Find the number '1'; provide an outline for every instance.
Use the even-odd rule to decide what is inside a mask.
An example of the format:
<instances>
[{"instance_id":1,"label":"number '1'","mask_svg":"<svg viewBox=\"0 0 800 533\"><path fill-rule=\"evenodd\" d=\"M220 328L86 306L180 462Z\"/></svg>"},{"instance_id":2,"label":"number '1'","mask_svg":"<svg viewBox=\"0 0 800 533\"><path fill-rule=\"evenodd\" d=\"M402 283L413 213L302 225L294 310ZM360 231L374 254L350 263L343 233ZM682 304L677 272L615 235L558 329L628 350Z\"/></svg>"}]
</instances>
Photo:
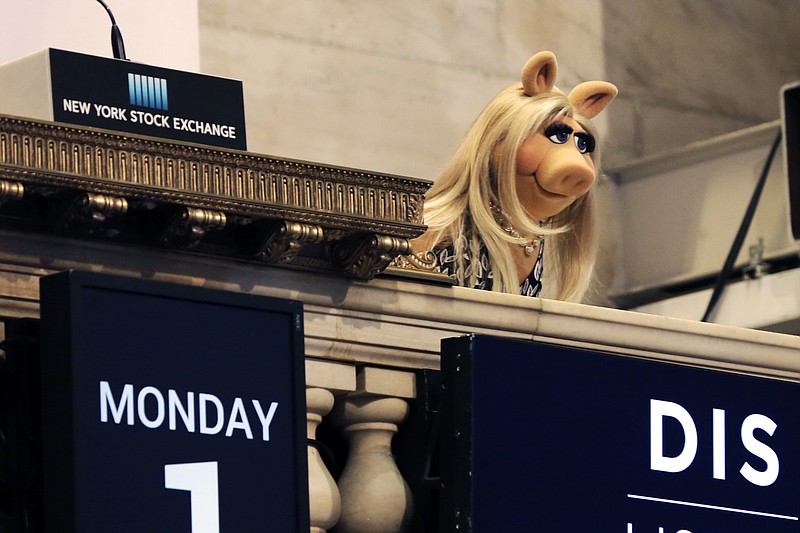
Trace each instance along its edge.
<instances>
[{"instance_id":1,"label":"number '1'","mask_svg":"<svg viewBox=\"0 0 800 533\"><path fill-rule=\"evenodd\" d=\"M168 464L164 466L165 489L186 490L190 492L190 496L192 533L220 533L219 518L218 475L218 462L197 462L199 463Z\"/></svg>"}]
</instances>

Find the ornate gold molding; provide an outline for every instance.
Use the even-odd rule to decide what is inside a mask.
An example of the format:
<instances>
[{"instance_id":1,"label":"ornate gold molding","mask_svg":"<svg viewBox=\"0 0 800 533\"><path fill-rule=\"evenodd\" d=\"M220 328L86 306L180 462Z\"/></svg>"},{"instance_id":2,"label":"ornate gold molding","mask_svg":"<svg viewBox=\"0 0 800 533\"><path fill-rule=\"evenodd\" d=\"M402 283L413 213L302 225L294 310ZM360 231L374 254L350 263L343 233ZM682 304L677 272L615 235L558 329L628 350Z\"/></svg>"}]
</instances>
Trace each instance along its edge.
<instances>
[{"instance_id":1,"label":"ornate gold molding","mask_svg":"<svg viewBox=\"0 0 800 533\"><path fill-rule=\"evenodd\" d=\"M455 284L455 279L441 269L437 256L431 251L416 253L418 254L407 253L396 256L385 270L387 274L447 284Z\"/></svg>"},{"instance_id":2,"label":"ornate gold molding","mask_svg":"<svg viewBox=\"0 0 800 533\"><path fill-rule=\"evenodd\" d=\"M409 240L386 235L370 235L357 238L343 239L337 243L334 249L334 261L344 271L348 274L356 277L369 278L384 270L397 255L410 253L411 247Z\"/></svg>"},{"instance_id":3,"label":"ornate gold molding","mask_svg":"<svg viewBox=\"0 0 800 533\"><path fill-rule=\"evenodd\" d=\"M303 245L322 243L324 236L322 227L294 222L278 221L267 224L257 247L254 255L269 264L276 263L291 263L296 257Z\"/></svg>"},{"instance_id":4,"label":"ornate gold molding","mask_svg":"<svg viewBox=\"0 0 800 533\"><path fill-rule=\"evenodd\" d=\"M22 183L5 181L0 180L0 202L18 200L22 199L24 195L24 188Z\"/></svg>"},{"instance_id":5,"label":"ornate gold molding","mask_svg":"<svg viewBox=\"0 0 800 533\"><path fill-rule=\"evenodd\" d=\"M89 224L94 235L101 234L123 240L251 259L269 263L339 271L357 277L372 277L399 254L409 252L408 240L423 233L422 206L429 181L170 141L97 129L0 115L0 209L11 203L35 203L41 220L45 231L59 231ZM353 254L351 243L376 242L376 246L355 247L372 257L368 260Z\"/></svg>"}]
</instances>

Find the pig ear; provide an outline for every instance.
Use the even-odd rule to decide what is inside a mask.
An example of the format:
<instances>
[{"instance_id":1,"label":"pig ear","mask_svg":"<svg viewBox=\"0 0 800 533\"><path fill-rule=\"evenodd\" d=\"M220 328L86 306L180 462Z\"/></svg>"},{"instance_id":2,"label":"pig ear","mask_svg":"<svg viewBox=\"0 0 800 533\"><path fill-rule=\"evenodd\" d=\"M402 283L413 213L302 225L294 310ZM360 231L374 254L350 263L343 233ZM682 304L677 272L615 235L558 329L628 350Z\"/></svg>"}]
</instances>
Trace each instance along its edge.
<instances>
[{"instance_id":1,"label":"pig ear","mask_svg":"<svg viewBox=\"0 0 800 533\"><path fill-rule=\"evenodd\" d=\"M576 109L578 113L588 118L593 118L606 108L616 96L618 92L617 87L610 83L601 81L590 81L579 84L569 93L568 98L570 102Z\"/></svg>"},{"instance_id":2,"label":"pig ear","mask_svg":"<svg viewBox=\"0 0 800 533\"><path fill-rule=\"evenodd\" d=\"M533 96L539 94L552 92L557 74L557 64L555 55L547 50L536 54L528 60L522 70L521 77L524 93L528 96Z\"/></svg>"}]
</instances>

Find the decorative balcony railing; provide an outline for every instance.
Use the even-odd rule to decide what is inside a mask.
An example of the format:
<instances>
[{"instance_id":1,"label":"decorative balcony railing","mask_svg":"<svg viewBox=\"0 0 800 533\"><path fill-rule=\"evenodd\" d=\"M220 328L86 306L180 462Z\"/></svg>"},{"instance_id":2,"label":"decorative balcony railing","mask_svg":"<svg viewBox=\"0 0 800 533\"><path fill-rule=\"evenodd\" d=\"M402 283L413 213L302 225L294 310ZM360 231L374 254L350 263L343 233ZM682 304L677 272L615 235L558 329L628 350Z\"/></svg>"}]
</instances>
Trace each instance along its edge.
<instances>
[{"instance_id":1,"label":"decorative balcony railing","mask_svg":"<svg viewBox=\"0 0 800 533\"><path fill-rule=\"evenodd\" d=\"M0 116L0 318L38 317L38 278L69 268L299 300L304 303L307 419L311 532L429 532L436 486L426 488L421 469L409 468L405 458L425 456L427 446L423 377L439 368L439 344L442 338L478 333L586 347L646 358L800 381L800 344L796 337L430 283L377 274L393 257L407 250L407 240L424 231L419 212L427 183L416 180L277 159ZM344 451L335 455L344 459L332 473L323 459L326 446L314 446L315 440ZM371 243L359 252L351 245L354 241Z\"/></svg>"},{"instance_id":2,"label":"decorative balcony railing","mask_svg":"<svg viewBox=\"0 0 800 533\"><path fill-rule=\"evenodd\" d=\"M23 204L7 213L6 224L103 237L129 243L150 244L308 269L338 271L354 277L370 278L385 268L396 256L410 252L408 239L422 234L422 202L429 183L422 180L171 142L145 137L125 136L109 131L0 116L0 202Z\"/></svg>"}]
</instances>

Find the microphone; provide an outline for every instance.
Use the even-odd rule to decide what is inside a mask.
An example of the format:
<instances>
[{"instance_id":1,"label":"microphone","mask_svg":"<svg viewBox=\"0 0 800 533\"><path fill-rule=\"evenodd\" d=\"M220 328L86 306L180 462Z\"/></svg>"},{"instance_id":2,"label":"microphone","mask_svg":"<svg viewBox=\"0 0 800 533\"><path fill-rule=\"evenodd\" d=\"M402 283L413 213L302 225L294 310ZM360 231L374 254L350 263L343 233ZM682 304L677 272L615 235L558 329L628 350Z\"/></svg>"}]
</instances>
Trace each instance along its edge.
<instances>
[{"instance_id":1,"label":"microphone","mask_svg":"<svg viewBox=\"0 0 800 533\"><path fill-rule=\"evenodd\" d=\"M113 54L115 59L127 60L125 52L124 44L121 32L109 7L103 0L97 0L106 10L112 22L111 34L111 38Z\"/></svg>"}]
</instances>

